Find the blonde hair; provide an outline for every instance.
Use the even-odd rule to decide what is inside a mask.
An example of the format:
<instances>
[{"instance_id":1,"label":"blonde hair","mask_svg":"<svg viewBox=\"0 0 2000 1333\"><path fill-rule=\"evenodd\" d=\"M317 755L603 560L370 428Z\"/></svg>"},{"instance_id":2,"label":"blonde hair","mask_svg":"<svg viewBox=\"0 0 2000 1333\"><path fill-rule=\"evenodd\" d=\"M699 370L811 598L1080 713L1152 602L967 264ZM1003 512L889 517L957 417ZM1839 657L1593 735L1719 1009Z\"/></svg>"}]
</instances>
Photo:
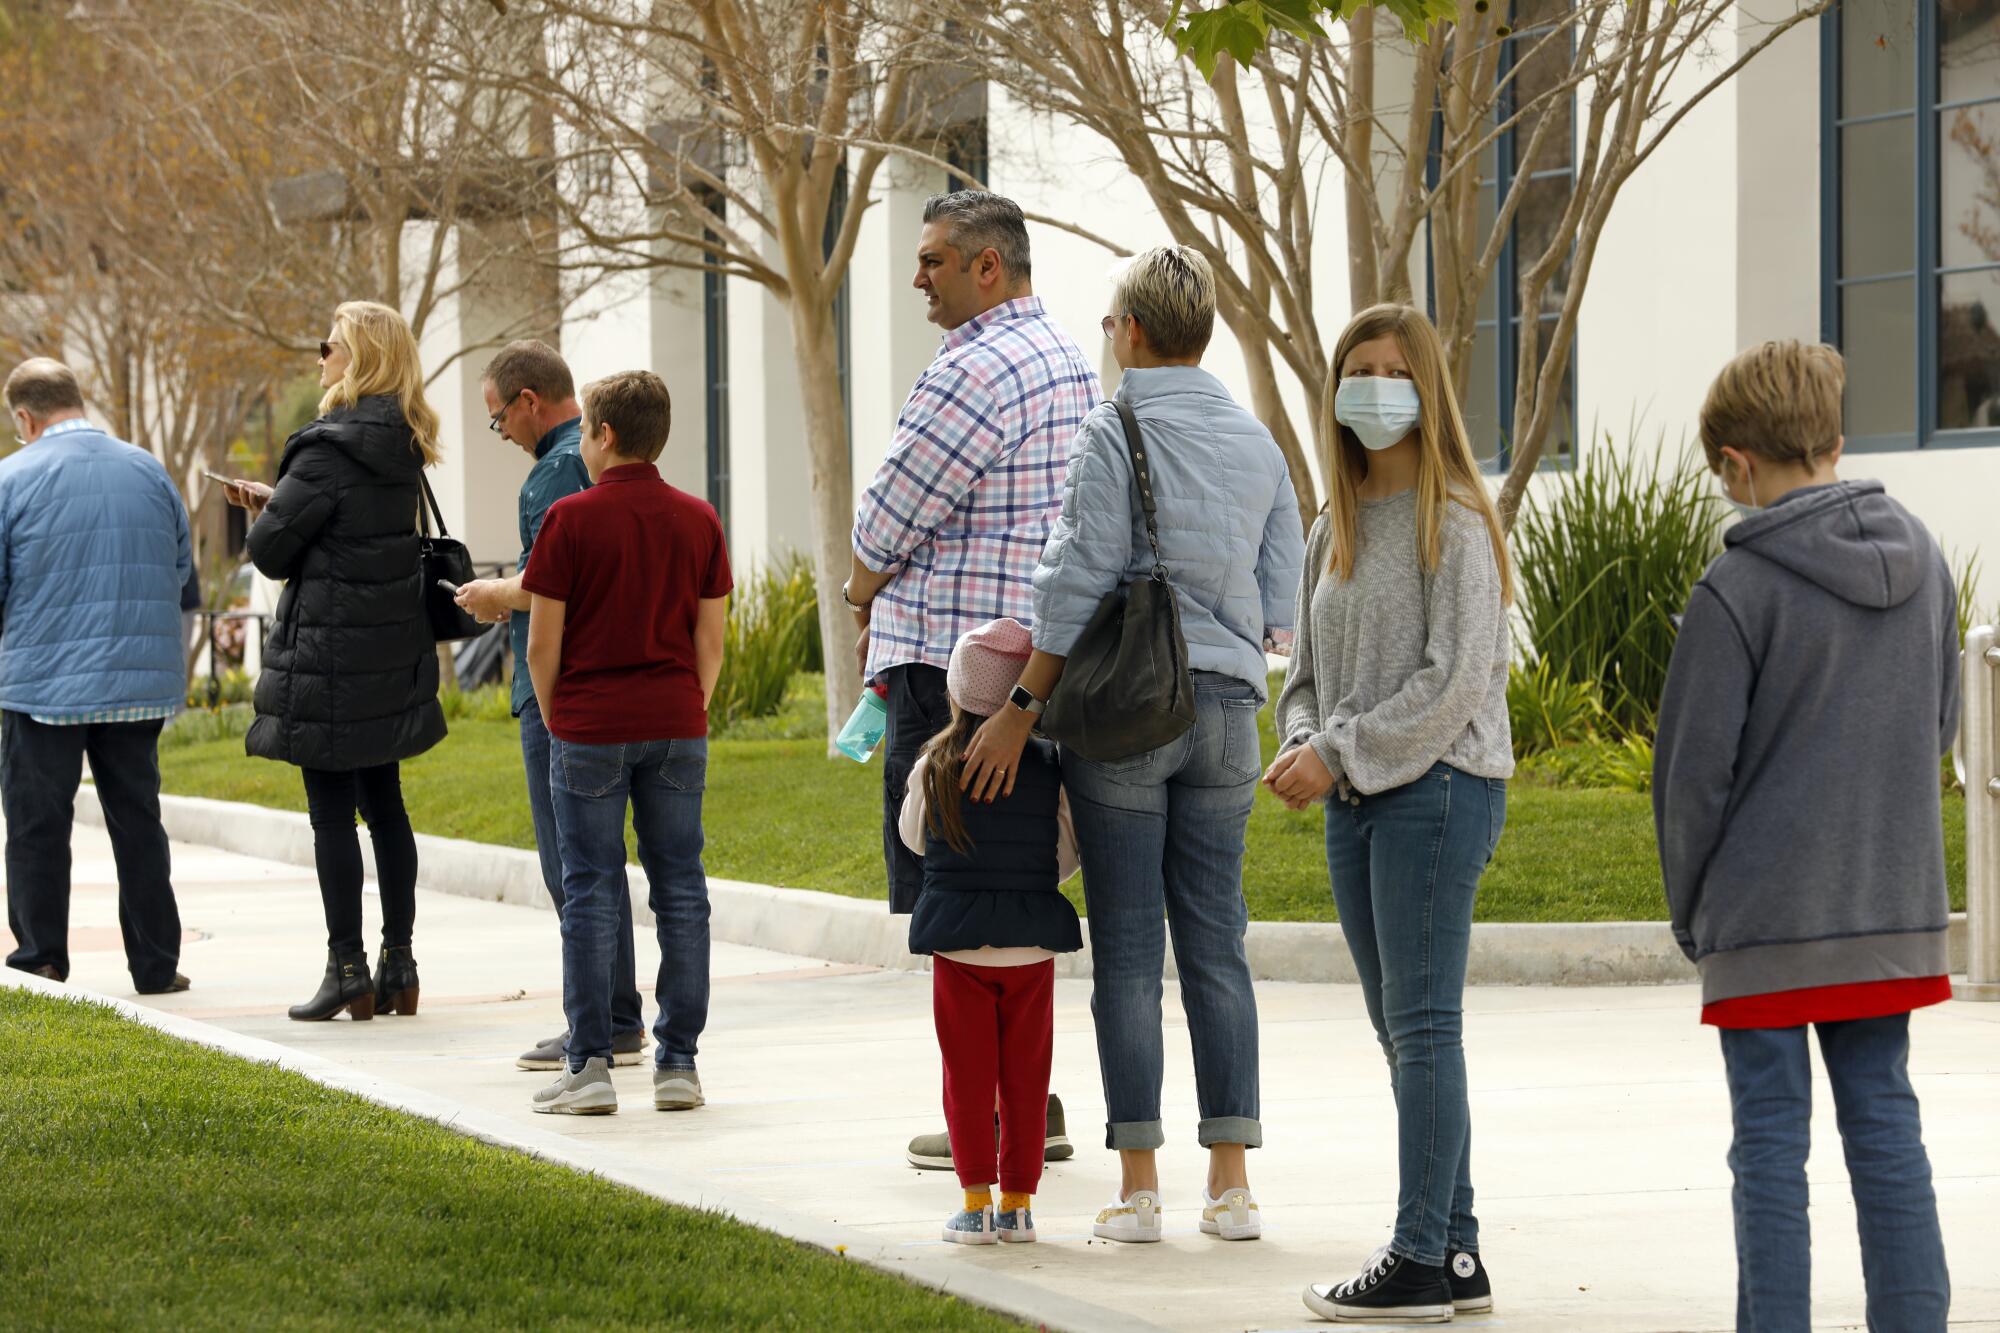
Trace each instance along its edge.
<instances>
[{"instance_id":1,"label":"blonde hair","mask_svg":"<svg viewBox=\"0 0 2000 1333\"><path fill-rule=\"evenodd\" d=\"M326 391L318 407L322 415L338 408L354 406L363 396L394 395L426 468L441 461L438 414L426 401L416 341L405 318L393 308L370 301L349 301L335 308L334 337L350 354L340 380Z\"/></svg>"},{"instance_id":2,"label":"blonde hair","mask_svg":"<svg viewBox=\"0 0 2000 1333\"><path fill-rule=\"evenodd\" d=\"M1200 356L1211 340L1216 310L1216 290L1212 271L1204 256L1185 246L1162 246L1140 253L1119 272L1114 290L1114 313L1131 315L1144 330L1148 344L1157 356L1173 361Z\"/></svg>"},{"instance_id":3,"label":"blonde hair","mask_svg":"<svg viewBox=\"0 0 2000 1333\"><path fill-rule=\"evenodd\" d=\"M1700 412L1699 435L1711 470L1720 470L1724 445L1773 461L1807 464L1832 452L1841 438L1845 368L1840 352L1828 346L1788 340L1767 342L1738 354L1723 368L1710 387Z\"/></svg>"},{"instance_id":4,"label":"blonde hair","mask_svg":"<svg viewBox=\"0 0 2000 1333\"><path fill-rule=\"evenodd\" d=\"M1323 391L1319 438L1321 467L1329 493L1330 549L1328 571L1344 581L1352 577L1358 540L1358 491L1367 474L1367 451L1353 431L1338 422L1334 409L1343 366L1355 346L1393 334L1408 365L1419 398L1417 496L1417 540L1421 567L1428 573L1438 569L1448 505L1455 502L1479 514L1485 522L1498 570L1503 606L1513 601L1511 565L1497 511L1473 456L1464 422L1447 374L1441 340L1430 319L1412 306L1391 303L1372 306L1355 316L1338 341Z\"/></svg>"}]
</instances>

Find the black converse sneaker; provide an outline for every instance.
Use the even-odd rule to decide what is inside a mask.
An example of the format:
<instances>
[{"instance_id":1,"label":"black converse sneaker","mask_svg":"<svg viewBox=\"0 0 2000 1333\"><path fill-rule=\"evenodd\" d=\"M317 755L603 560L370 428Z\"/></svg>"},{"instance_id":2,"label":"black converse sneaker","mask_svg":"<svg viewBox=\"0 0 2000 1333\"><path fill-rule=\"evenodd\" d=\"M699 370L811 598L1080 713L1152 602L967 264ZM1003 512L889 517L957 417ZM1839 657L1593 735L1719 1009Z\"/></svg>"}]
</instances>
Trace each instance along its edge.
<instances>
[{"instance_id":1,"label":"black converse sneaker","mask_svg":"<svg viewBox=\"0 0 2000 1333\"><path fill-rule=\"evenodd\" d=\"M1454 1303L1446 1267L1420 1264L1384 1249L1378 1250L1360 1274L1344 1283L1310 1285L1301 1296L1307 1308L1324 1318L1337 1321L1444 1323L1453 1319Z\"/></svg>"},{"instance_id":2,"label":"black converse sneaker","mask_svg":"<svg viewBox=\"0 0 2000 1333\"><path fill-rule=\"evenodd\" d=\"M1448 1282L1455 1310L1462 1313L1487 1312L1493 1308L1489 1276L1477 1253L1455 1251L1447 1257Z\"/></svg>"}]
</instances>

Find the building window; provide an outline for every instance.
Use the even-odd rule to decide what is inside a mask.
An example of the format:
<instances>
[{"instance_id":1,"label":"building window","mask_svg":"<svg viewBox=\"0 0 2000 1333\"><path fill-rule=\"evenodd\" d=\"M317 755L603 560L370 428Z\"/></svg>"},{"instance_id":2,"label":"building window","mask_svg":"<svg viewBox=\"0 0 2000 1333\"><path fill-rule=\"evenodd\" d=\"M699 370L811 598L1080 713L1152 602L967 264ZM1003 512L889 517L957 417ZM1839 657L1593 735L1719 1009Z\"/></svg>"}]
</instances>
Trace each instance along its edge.
<instances>
[{"instance_id":1,"label":"building window","mask_svg":"<svg viewBox=\"0 0 2000 1333\"><path fill-rule=\"evenodd\" d=\"M990 166L987 124L983 114L977 121L956 127L949 132L943 157L955 171L946 178L946 192L972 188L990 188L988 177Z\"/></svg>"},{"instance_id":2,"label":"building window","mask_svg":"<svg viewBox=\"0 0 2000 1333\"><path fill-rule=\"evenodd\" d=\"M1547 98L1571 73L1574 39L1568 19L1569 0L1518 0L1512 7L1513 35L1502 40L1498 76L1504 81L1494 111L1496 124L1512 119L1524 104L1532 108L1487 148L1481 163L1476 234L1483 239L1494 227L1499 204L1520 178L1520 161L1544 116L1556 116L1542 154L1527 176L1526 192L1512 222L1494 270L1479 298L1467 388L1461 407L1475 455L1486 470L1503 474L1511 465L1515 396L1520 360L1520 274L1550 246L1575 186L1574 97ZM1552 424L1543 450L1543 466L1573 461L1577 350L1573 343L1565 366L1560 413ZM1567 296L1574 259L1567 256L1543 292L1537 312L1538 364L1545 360ZM1431 183L1435 187L1437 154L1432 152Z\"/></svg>"},{"instance_id":3,"label":"building window","mask_svg":"<svg viewBox=\"0 0 2000 1333\"><path fill-rule=\"evenodd\" d=\"M703 317L706 391L705 400L706 435L707 499L718 515L726 537L730 526L730 404L728 334L728 278L713 267L720 252L721 238L713 232L706 232L704 238L713 248L708 251L710 267L703 270ZM719 196L710 205L719 218L723 214L724 203Z\"/></svg>"},{"instance_id":4,"label":"building window","mask_svg":"<svg viewBox=\"0 0 2000 1333\"><path fill-rule=\"evenodd\" d=\"M2000 0L1849 0L1823 18L1822 321L1824 338L1841 349L1847 363L1845 427L1849 449L1868 450L2000 443L2000 156Z\"/></svg>"}]
</instances>

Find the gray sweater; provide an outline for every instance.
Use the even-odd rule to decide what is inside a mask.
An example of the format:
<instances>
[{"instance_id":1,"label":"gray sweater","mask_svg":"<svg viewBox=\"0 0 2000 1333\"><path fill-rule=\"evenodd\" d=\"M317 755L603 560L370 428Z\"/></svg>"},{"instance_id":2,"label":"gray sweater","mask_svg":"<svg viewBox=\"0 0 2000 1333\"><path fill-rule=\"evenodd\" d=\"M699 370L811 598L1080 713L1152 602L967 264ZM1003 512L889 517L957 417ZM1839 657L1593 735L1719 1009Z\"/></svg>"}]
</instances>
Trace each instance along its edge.
<instances>
[{"instance_id":1,"label":"gray sweater","mask_svg":"<svg viewBox=\"0 0 2000 1333\"><path fill-rule=\"evenodd\" d=\"M1693 590L1673 655L1658 723L1653 800L1662 866L1675 937L1701 971L1704 1003L1810 987L1946 974L1947 899L1940 815L1940 758L1957 730L1959 650L1954 583L1930 533L1874 481L1799 489L1729 530L1725 549Z\"/></svg>"},{"instance_id":2,"label":"gray sweater","mask_svg":"<svg viewBox=\"0 0 2000 1333\"><path fill-rule=\"evenodd\" d=\"M1310 743L1332 774L1366 795L1412 783L1440 761L1480 778L1508 778L1514 770L1506 694L1510 646L1494 551L1482 516L1454 502L1447 509L1438 569L1424 575L1418 556L1415 491L1360 504L1357 523L1358 546L1352 577L1346 583L1329 574L1330 520L1323 514L1310 534L1299 593L1297 642L1277 708L1278 727L1287 747Z\"/></svg>"}]
</instances>

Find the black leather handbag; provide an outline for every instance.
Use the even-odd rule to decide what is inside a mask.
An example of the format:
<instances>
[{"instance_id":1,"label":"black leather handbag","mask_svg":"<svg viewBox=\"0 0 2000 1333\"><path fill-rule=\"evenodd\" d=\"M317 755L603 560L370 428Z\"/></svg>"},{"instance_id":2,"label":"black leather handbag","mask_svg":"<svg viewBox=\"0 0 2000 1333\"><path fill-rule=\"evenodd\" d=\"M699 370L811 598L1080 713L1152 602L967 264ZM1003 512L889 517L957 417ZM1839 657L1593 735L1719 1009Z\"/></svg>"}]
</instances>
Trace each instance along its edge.
<instances>
[{"instance_id":1,"label":"black leather handbag","mask_svg":"<svg viewBox=\"0 0 2000 1333\"><path fill-rule=\"evenodd\" d=\"M474 568L465 544L449 536L427 478L420 476L424 503L419 509L422 594L429 623L438 642L450 642L478 637L489 628L456 604L454 594L441 584L455 588L475 578ZM430 526L434 520L438 535L431 535Z\"/></svg>"},{"instance_id":2,"label":"black leather handbag","mask_svg":"<svg viewBox=\"0 0 2000 1333\"><path fill-rule=\"evenodd\" d=\"M1113 762L1159 748L1186 733L1196 723L1194 693L1175 590L1160 555L1155 501L1141 429L1128 405L1114 400L1124 433L1154 564L1151 572L1107 593L1069 654L1063 674L1046 708L1041 730L1068 749L1093 762Z\"/></svg>"}]
</instances>

